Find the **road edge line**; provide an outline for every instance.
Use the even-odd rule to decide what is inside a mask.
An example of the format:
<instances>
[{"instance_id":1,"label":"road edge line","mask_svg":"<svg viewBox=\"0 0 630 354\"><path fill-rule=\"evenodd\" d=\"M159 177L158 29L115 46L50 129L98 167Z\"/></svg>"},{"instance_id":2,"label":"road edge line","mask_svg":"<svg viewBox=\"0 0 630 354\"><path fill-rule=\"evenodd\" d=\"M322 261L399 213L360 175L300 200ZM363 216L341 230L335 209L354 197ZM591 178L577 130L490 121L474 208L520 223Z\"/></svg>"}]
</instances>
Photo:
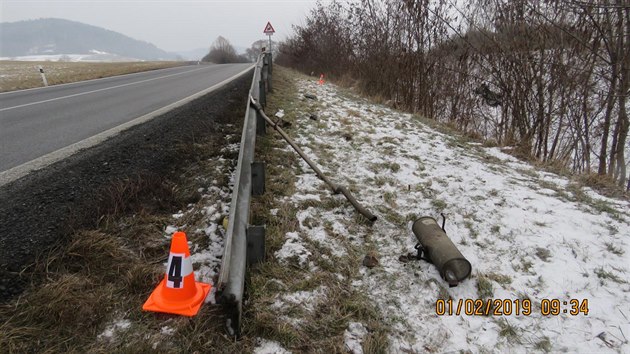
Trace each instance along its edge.
<instances>
[{"instance_id":1,"label":"road edge line","mask_svg":"<svg viewBox=\"0 0 630 354\"><path fill-rule=\"evenodd\" d=\"M149 113L85 139L62 148L7 170L0 173L0 187L12 182L25 176L34 171L39 170L73 155L82 150L95 146L116 135L132 127L149 121L154 118L186 104L200 97L218 89L249 72L254 66L252 65L246 69L210 87Z\"/></svg>"}]
</instances>

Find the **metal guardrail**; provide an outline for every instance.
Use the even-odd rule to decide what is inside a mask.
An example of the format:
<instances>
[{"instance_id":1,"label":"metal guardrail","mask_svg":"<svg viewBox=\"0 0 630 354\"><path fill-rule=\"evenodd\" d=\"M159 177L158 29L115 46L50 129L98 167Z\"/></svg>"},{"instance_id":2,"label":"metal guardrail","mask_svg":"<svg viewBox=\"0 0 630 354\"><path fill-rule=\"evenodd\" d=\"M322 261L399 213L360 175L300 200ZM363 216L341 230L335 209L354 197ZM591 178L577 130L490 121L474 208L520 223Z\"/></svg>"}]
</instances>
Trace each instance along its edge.
<instances>
[{"instance_id":1,"label":"metal guardrail","mask_svg":"<svg viewBox=\"0 0 630 354\"><path fill-rule=\"evenodd\" d=\"M272 63L271 53L262 53L256 63L252 82L248 97L237 165L235 173L235 179L229 216L221 268L217 285L217 302L224 306L228 314L227 330L233 335L240 336L246 267L249 264L259 260L264 256L264 227L250 226L250 201L252 194L261 194L264 190L264 165L254 162L254 153L257 134L265 134L265 122L250 105L249 96L253 97L264 106L266 102L266 93L271 89Z\"/></svg>"}]
</instances>

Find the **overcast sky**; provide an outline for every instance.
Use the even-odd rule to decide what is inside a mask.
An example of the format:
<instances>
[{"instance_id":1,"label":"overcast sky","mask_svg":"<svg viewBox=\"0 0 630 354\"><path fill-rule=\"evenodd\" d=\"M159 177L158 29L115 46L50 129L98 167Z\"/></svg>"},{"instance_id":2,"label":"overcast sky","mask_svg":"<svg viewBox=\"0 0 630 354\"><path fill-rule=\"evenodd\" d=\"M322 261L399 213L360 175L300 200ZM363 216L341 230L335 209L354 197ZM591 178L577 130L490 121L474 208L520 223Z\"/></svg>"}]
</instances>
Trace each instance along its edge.
<instances>
[{"instance_id":1,"label":"overcast sky","mask_svg":"<svg viewBox=\"0 0 630 354\"><path fill-rule=\"evenodd\" d=\"M77 21L115 31L136 39L147 41L167 51L189 50L199 48L208 48L219 34L225 37L235 46L249 47L255 40L268 38L262 33L267 21L271 22L275 30L274 40L281 40L292 33L292 24L301 24L309 10L315 6L315 1L305 0L296 1L282 0L127 0L0 0L0 22L13 22L22 20L44 18L59 18Z\"/></svg>"}]
</instances>

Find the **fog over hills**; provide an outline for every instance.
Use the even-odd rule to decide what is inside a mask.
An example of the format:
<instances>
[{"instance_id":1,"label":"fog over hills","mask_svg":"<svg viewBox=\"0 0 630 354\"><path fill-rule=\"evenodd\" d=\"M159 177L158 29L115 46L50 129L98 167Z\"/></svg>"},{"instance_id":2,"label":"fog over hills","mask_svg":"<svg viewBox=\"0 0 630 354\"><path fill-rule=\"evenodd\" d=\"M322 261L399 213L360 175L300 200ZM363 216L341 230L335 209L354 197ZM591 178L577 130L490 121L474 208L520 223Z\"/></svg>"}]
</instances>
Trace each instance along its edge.
<instances>
[{"instance_id":1,"label":"fog over hills","mask_svg":"<svg viewBox=\"0 0 630 354\"><path fill-rule=\"evenodd\" d=\"M209 48L195 48L197 49L176 51L176 54L180 56L185 60L189 60L196 61L200 60L209 52Z\"/></svg>"},{"instance_id":2,"label":"fog over hills","mask_svg":"<svg viewBox=\"0 0 630 354\"><path fill-rule=\"evenodd\" d=\"M109 53L120 57L144 60L172 60L177 59L177 55L163 50L148 42L133 39L117 32L73 21L52 18L46 19L31 20L8 23L0 23L0 57L14 57L44 55L101 53Z\"/></svg>"}]
</instances>

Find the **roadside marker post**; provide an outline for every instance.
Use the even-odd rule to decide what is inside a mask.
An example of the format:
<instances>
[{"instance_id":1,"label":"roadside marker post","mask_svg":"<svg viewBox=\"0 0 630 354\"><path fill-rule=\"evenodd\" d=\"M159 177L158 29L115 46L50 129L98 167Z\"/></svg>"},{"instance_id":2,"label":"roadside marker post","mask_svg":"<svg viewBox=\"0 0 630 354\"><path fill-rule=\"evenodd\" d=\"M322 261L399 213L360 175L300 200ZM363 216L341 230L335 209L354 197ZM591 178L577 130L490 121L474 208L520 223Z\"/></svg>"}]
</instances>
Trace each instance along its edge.
<instances>
[{"instance_id":1,"label":"roadside marker post","mask_svg":"<svg viewBox=\"0 0 630 354\"><path fill-rule=\"evenodd\" d=\"M44 86L47 87L48 85L48 84L44 71L43 67L41 66L42 65L38 66L39 71L43 81Z\"/></svg>"}]
</instances>

